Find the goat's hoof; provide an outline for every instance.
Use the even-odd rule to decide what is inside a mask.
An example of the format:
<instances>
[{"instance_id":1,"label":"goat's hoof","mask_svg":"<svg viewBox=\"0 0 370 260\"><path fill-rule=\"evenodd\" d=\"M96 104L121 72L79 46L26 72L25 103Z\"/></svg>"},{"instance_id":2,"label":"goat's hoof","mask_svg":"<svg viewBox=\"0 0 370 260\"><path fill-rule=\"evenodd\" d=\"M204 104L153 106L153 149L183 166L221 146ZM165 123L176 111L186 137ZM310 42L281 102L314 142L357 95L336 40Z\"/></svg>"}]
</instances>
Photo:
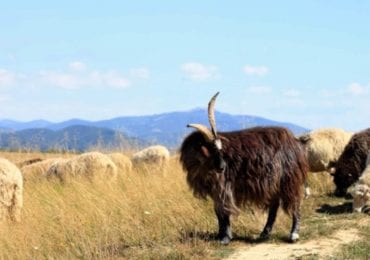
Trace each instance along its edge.
<instances>
[{"instance_id":1,"label":"goat's hoof","mask_svg":"<svg viewBox=\"0 0 370 260\"><path fill-rule=\"evenodd\" d=\"M297 233L292 233L289 238L289 241L293 243L294 243L299 240L299 234Z\"/></svg>"},{"instance_id":2,"label":"goat's hoof","mask_svg":"<svg viewBox=\"0 0 370 260\"><path fill-rule=\"evenodd\" d=\"M261 233L258 238L258 241L264 241L269 239L270 235L270 234L265 232L261 232Z\"/></svg>"},{"instance_id":3,"label":"goat's hoof","mask_svg":"<svg viewBox=\"0 0 370 260\"><path fill-rule=\"evenodd\" d=\"M231 242L231 238L229 236L225 236L221 239L220 240L220 244L223 245L227 245Z\"/></svg>"}]
</instances>

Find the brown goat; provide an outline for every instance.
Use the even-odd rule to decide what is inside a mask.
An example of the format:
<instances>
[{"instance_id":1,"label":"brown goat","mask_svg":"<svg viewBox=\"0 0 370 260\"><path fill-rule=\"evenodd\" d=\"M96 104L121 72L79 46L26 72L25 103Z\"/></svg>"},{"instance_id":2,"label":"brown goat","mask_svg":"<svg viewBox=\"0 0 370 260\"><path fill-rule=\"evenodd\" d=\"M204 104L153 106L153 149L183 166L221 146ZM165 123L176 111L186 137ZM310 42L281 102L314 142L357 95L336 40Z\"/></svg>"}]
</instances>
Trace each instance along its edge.
<instances>
[{"instance_id":1,"label":"brown goat","mask_svg":"<svg viewBox=\"0 0 370 260\"><path fill-rule=\"evenodd\" d=\"M180 160L184 169L187 173L187 181L195 196L206 199L207 195L212 198L219 225L219 238L223 244L228 244L232 238L230 223L230 215L239 213L241 208L253 204L264 210L269 210L267 222L260 236L267 239L272 229L280 203L286 213L292 216L293 221L289 239L293 242L299 238L300 216L300 206L304 181L305 181L308 169L307 159L303 148L290 131L284 128L276 127L257 127L238 131L217 133L214 115L214 103L218 93L209 101L208 112L211 130L202 125L196 124L187 125L199 130L191 134L182 142Z\"/></svg>"},{"instance_id":2,"label":"brown goat","mask_svg":"<svg viewBox=\"0 0 370 260\"><path fill-rule=\"evenodd\" d=\"M370 127L353 135L349 142L345 147L343 152L336 163L331 165L336 169L333 174L334 178L334 182L336 186L335 195L339 197L344 196L347 192L348 187L357 181L366 167L366 160L368 155L370 151Z\"/></svg>"}]
</instances>

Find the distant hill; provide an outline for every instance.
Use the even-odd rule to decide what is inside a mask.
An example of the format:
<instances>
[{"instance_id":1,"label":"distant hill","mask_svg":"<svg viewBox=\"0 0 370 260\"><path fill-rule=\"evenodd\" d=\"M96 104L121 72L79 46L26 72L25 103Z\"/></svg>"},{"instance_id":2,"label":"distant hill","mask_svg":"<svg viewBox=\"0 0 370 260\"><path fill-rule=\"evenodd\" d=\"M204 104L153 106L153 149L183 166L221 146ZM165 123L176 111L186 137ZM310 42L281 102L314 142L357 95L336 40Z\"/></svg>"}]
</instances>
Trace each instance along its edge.
<instances>
[{"instance_id":1,"label":"distant hill","mask_svg":"<svg viewBox=\"0 0 370 260\"><path fill-rule=\"evenodd\" d=\"M178 148L185 135L194 130L186 128L186 125L190 123L198 123L209 125L207 115L206 109L195 109L190 111L178 112L174 112L145 116L128 116L98 121L89 121L77 119L73 119L58 123L53 123L42 120L38 120L24 123L8 120L0 121L0 136L6 135L19 137L23 144L32 145L42 147L51 145L45 145L50 141L58 146L65 147L76 147L82 149L94 144L93 138L104 136L104 143L108 145L113 145L114 141L108 138L112 138L119 133L124 135L126 140L132 139L134 143L153 143L162 144L172 148ZM305 128L291 123L274 121L260 117L245 115L233 115L216 111L215 114L218 131L229 131L258 126L281 126L289 128L295 134L300 134L309 130ZM75 144L69 140L63 139L60 135L64 135L73 136ZM85 126L84 131L75 131L71 132L72 127L78 125L80 129ZM42 139L45 134L49 139ZM0 139L0 146L4 147L2 143ZM76 145L80 142L84 144Z\"/></svg>"},{"instance_id":2,"label":"distant hill","mask_svg":"<svg viewBox=\"0 0 370 260\"><path fill-rule=\"evenodd\" d=\"M121 132L109 129L87 126L76 125L67 127L61 130L56 131L44 128L34 129L35 128L12 132L0 132L0 147L4 149L17 150L28 149L32 150L45 151L55 150L60 151L85 151L91 149L137 149L149 144L135 138L129 138Z\"/></svg>"},{"instance_id":3,"label":"distant hill","mask_svg":"<svg viewBox=\"0 0 370 260\"><path fill-rule=\"evenodd\" d=\"M16 131L33 128L47 128L48 126L54 124L50 122L43 120L36 120L28 122L20 122L12 120L7 119L3 120L0 120L0 129L11 131L10 130Z\"/></svg>"}]
</instances>

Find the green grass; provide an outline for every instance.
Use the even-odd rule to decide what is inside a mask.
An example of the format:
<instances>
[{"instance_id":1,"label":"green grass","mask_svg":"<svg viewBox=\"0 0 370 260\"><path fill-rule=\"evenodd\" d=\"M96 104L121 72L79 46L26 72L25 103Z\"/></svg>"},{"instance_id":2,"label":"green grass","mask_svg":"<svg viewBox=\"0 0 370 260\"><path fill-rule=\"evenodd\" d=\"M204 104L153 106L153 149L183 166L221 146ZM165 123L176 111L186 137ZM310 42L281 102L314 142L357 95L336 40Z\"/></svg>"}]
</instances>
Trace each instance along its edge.
<instances>
[{"instance_id":1,"label":"green grass","mask_svg":"<svg viewBox=\"0 0 370 260\"><path fill-rule=\"evenodd\" d=\"M357 225L358 228L360 232L361 238L361 240L349 244L342 247L340 251L336 254L334 258L341 259L369 259L370 257L370 227L359 226Z\"/></svg>"}]
</instances>

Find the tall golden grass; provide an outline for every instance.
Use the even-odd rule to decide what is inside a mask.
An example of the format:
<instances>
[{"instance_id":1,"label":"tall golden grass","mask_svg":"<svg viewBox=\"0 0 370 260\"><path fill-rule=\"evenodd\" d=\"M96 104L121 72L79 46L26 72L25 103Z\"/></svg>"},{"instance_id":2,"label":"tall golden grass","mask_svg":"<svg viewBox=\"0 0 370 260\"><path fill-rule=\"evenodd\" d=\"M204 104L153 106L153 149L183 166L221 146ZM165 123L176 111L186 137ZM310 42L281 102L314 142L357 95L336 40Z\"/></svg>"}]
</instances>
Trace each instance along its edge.
<instances>
[{"instance_id":1,"label":"tall golden grass","mask_svg":"<svg viewBox=\"0 0 370 260\"><path fill-rule=\"evenodd\" d=\"M162 254L162 248L171 247L171 243L176 243L185 237L187 230L202 230L209 231L214 229L214 219L212 212L208 212L210 204L193 199L185 183L184 175L177 162L173 161L165 173L157 171L152 172L152 167L136 171L121 173L116 183L100 181L92 183L83 180L70 183L70 185L62 185L58 182L40 181L26 181L24 189L24 208L22 214L22 222L18 224L7 222L0 224L0 257L13 259L48 258L101 258L130 257L143 253L158 249L158 254ZM10 160L15 161L25 158L24 154L7 156Z\"/></svg>"},{"instance_id":2,"label":"tall golden grass","mask_svg":"<svg viewBox=\"0 0 370 260\"><path fill-rule=\"evenodd\" d=\"M60 259L105 259L128 258L132 259L195 258L220 258L213 252L223 250L213 238L218 230L212 203L194 198L186 183L185 176L176 157L173 157L164 172L151 166L139 168L119 174L116 182L97 181L93 183L82 180L74 181L67 185L63 185L56 181L26 181L24 189L24 204L21 223L16 224L6 221L0 224L0 259L41 259L45 258ZM248 209L232 222L233 228L237 239L247 240L257 236L262 229L266 219L265 214ZM287 237L290 229L291 222L290 218L280 213L273 232L274 236ZM4 154L0 155L15 161L30 157L49 158L53 156L41 154ZM53 155L57 157L71 157L70 153L63 155ZM311 188L315 190L315 186L311 181ZM302 215L308 214L306 209Z\"/></svg>"}]
</instances>

